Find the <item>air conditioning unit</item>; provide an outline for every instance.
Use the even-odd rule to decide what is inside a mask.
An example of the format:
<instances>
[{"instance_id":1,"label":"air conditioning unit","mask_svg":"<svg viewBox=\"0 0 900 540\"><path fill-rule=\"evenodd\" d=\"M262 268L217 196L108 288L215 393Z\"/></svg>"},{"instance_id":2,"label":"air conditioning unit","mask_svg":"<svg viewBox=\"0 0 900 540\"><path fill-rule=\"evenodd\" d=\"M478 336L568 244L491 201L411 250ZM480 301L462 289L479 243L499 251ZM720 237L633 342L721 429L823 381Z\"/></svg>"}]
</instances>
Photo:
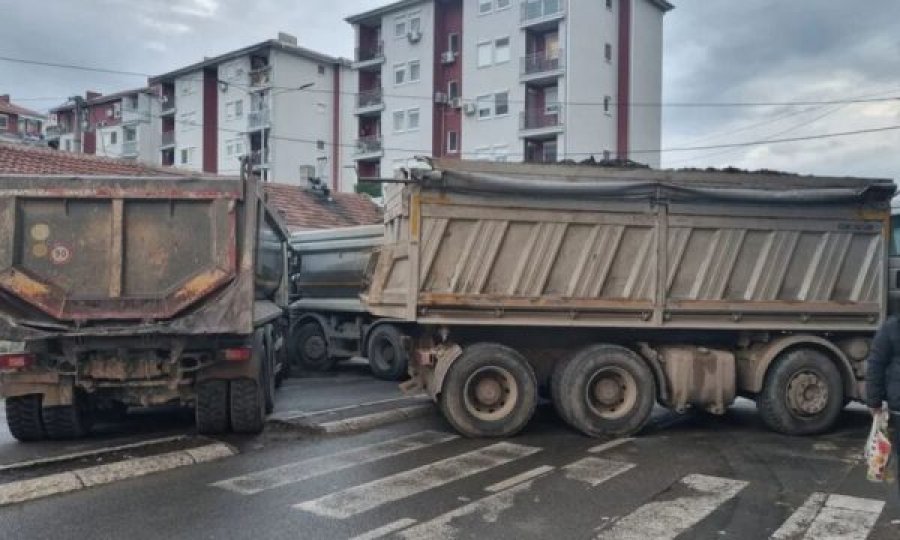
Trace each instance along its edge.
<instances>
[{"instance_id":1,"label":"air conditioning unit","mask_svg":"<svg viewBox=\"0 0 900 540\"><path fill-rule=\"evenodd\" d=\"M441 60L442 64L451 64L455 62L456 58L456 53L452 51L444 51L441 56Z\"/></svg>"},{"instance_id":2,"label":"air conditioning unit","mask_svg":"<svg viewBox=\"0 0 900 540\"><path fill-rule=\"evenodd\" d=\"M475 103L473 102L468 102L464 104L463 109L465 114L468 115L474 115L477 111L477 107Z\"/></svg>"},{"instance_id":3,"label":"air conditioning unit","mask_svg":"<svg viewBox=\"0 0 900 540\"><path fill-rule=\"evenodd\" d=\"M439 104L444 104L448 102L448 96L446 93L440 92L436 92L434 95L434 103Z\"/></svg>"},{"instance_id":4,"label":"air conditioning unit","mask_svg":"<svg viewBox=\"0 0 900 540\"><path fill-rule=\"evenodd\" d=\"M407 37L409 42L412 43L418 43L422 38L422 32L417 30L418 31L411 31L407 33Z\"/></svg>"},{"instance_id":5,"label":"air conditioning unit","mask_svg":"<svg viewBox=\"0 0 900 540\"><path fill-rule=\"evenodd\" d=\"M450 99L449 100L449 105L451 108L458 109L462 108L462 99L458 97Z\"/></svg>"}]
</instances>

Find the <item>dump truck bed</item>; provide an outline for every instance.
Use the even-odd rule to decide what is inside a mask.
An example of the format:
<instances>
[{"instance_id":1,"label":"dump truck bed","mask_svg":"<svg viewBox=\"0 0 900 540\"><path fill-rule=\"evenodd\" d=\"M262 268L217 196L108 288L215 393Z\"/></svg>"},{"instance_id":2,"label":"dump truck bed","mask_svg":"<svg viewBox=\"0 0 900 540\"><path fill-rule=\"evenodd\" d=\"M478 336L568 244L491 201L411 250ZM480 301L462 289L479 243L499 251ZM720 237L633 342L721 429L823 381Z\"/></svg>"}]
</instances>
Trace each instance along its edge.
<instances>
[{"instance_id":1,"label":"dump truck bed","mask_svg":"<svg viewBox=\"0 0 900 540\"><path fill-rule=\"evenodd\" d=\"M886 313L885 253L893 182L886 180L694 171L615 170L585 166L539 166L438 161L433 171L414 171L411 183L387 196L387 235L363 298L372 314L431 324L576 326L589 327L854 331L874 329Z\"/></svg>"}]
</instances>

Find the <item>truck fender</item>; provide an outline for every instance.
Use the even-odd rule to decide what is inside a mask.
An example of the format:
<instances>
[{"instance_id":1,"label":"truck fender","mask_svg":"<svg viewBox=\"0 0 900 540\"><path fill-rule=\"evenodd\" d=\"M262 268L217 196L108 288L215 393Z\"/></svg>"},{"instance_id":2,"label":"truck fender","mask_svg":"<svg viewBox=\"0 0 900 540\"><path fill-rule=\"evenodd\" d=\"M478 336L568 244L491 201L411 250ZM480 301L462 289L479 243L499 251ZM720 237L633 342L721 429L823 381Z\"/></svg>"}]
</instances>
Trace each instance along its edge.
<instances>
[{"instance_id":1,"label":"truck fender","mask_svg":"<svg viewBox=\"0 0 900 540\"><path fill-rule=\"evenodd\" d=\"M774 360L780 355L789 349L806 347L818 350L824 353L833 360L841 373L844 384L845 395L850 398L858 398L859 394L853 369L850 361L842 350L829 340L815 335L792 335L779 338L767 343L757 344L744 351L738 351L736 355L737 367L738 388L744 392L757 393L761 391L769 368Z\"/></svg>"},{"instance_id":2,"label":"truck fender","mask_svg":"<svg viewBox=\"0 0 900 540\"><path fill-rule=\"evenodd\" d=\"M415 363L418 377L427 393L434 401L438 400L442 389L443 381L450 367L462 354L462 348L455 343L440 344L427 351L419 351L411 361Z\"/></svg>"},{"instance_id":3,"label":"truck fender","mask_svg":"<svg viewBox=\"0 0 900 540\"><path fill-rule=\"evenodd\" d=\"M237 362L229 362L221 361L202 369L197 373L196 382L200 382L213 379L224 379L228 380L246 378L257 379L260 369L260 363L263 359L262 355L254 354L249 361ZM258 328L248 340L247 344L252 346L258 339L265 345L265 327Z\"/></svg>"}]
</instances>

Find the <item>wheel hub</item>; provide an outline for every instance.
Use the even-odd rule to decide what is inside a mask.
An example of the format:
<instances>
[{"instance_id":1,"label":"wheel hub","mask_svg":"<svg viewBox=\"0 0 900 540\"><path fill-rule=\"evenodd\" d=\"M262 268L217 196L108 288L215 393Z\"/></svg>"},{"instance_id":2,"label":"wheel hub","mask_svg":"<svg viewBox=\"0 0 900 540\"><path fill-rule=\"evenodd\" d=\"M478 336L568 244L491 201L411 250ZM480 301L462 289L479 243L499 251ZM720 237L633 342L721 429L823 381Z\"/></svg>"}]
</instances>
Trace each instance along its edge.
<instances>
[{"instance_id":1,"label":"wheel hub","mask_svg":"<svg viewBox=\"0 0 900 540\"><path fill-rule=\"evenodd\" d=\"M589 409L599 417L609 420L619 419L628 414L637 403L638 389L637 382L632 374L619 366L607 366L599 369L593 373L584 389L584 398Z\"/></svg>"},{"instance_id":2,"label":"wheel hub","mask_svg":"<svg viewBox=\"0 0 900 540\"><path fill-rule=\"evenodd\" d=\"M787 388L788 400L791 407L794 411L802 415L814 415L822 412L826 407L828 402L829 394L827 386L822 378L818 374L806 371L796 374L790 381Z\"/></svg>"},{"instance_id":3,"label":"wheel hub","mask_svg":"<svg viewBox=\"0 0 900 540\"><path fill-rule=\"evenodd\" d=\"M478 402L485 405L490 406L496 405L499 402L502 395L502 388L498 381L492 378L482 378L477 384L475 391L475 395Z\"/></svg>"},{"instance_id":4,"label":"wheel hub","mask_svg":"<svg viewBox=\"0 0 900 540\"><path fill-rule=\"evenodd\" d=\"M305 355L307 358L316 359L323 357L325 354L326 349L325 340L319 336L313 336L306 340L303 350Z\"/></svg>"},{"instance_id":5,"label":"wheel hub","mask_svg":"<svg viewBox=\"0 0 900 540\"><path fill-rule=\"evenodd\" d=\"M593 391L595 399L600 403L607 406L616 404L622 401L624 392L624 387L620 385L617 381L612 378L602 378L594 384Z\"/></svg>"},{"instance_id":6,"label":"wheel hub","mask_svg":"<svg viewBox=\"0 0 900 540\"><path fill-rule=\"evenodd\" d=\"M518 386L516 380L509 371L498 366L481 367L470 375L465 384L463 394L465 407L472 416L484 421L492 421L502 419L512 412L518 399Z\"/></svg>"}]
</instances>

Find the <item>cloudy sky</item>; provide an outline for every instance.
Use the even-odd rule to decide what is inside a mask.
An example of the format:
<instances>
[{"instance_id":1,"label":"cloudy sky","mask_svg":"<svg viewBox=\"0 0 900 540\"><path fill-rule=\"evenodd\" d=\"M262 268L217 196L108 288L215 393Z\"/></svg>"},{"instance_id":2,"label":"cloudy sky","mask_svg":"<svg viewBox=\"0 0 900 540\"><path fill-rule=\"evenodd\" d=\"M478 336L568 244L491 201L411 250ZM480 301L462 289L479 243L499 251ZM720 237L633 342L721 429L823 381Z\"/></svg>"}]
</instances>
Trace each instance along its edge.
<instances>
[{"instance_id":1,"label":"cloudy sky","mask_svg":"<svg viewBox=\"0 0 900 540\"><path fill-rule=\"evenodd\" d=\"M677 8L666 16L664 65L664 166L738 166L748 168L774 168L808 173L865 175L900 178L900 130L864 135L737 148L682 151L676 149L801 137L900 125L900 101L791 106L783 103L900 97L900 0L672 0ZM157 74L276 35L279 29L297 35L301 45L335 55L351 56L354 36L343 17L383 4L388 0L42 0L0 0L5 25L0 37L0 56ZM88 88L108 92L142 85L141 76L127 76L17 64L0 60L0 93L10 93L19 104L42 110ZM680 104L761 103L777 103L769 106L674 106Z\"/></svg>"}]
</instances>

